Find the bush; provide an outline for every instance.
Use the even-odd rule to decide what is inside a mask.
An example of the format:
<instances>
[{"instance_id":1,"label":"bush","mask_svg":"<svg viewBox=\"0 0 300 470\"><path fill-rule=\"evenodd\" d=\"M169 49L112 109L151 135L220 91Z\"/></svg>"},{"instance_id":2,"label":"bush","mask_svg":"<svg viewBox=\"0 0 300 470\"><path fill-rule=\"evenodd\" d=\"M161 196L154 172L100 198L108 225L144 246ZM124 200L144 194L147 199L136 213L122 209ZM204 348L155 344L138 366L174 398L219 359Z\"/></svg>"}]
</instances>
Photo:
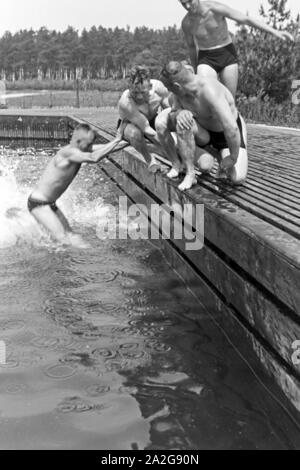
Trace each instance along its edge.
<instances>
[{"instance_id":1,"label":"bush","mask_svg":"<svg viewBox=\"0 0 300 470\"><path fill-rule=\"evenodd\" d=\"M288 100L279 104L274 100L267 97L263 99L261 96L248 98L244 96L239 96L237 100L237 106L242 115L247 121L251 121L257 123L261 123L286 127L293 127L300 128L300 106L293 105L290 100Z\"/></svg>"}]
</instances>

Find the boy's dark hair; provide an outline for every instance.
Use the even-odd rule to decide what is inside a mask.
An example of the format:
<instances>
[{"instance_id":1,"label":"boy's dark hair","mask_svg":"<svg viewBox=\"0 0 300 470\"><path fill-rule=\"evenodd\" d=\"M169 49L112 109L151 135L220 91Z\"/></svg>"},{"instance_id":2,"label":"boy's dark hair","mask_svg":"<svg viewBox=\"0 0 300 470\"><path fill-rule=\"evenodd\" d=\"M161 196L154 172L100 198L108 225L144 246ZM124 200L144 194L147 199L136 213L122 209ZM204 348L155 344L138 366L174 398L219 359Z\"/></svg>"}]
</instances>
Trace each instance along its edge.
<instances>
[{"instance_id":1,"label":"boy's dark hair","mask_svg":"<svg viewBox=\"0 0 300 470\"><path fill-rule=\"evenodd\" d=\"M96 138L96 134L95 130L93 130L89 124L88 124L83 123L79 124L75 127L74 132L81 130L82 130L88 133L90 132L93 133L94 137L94 141Z\"/></svg>"},{"instance_id":2,"label":"boy's dark hair","mask_svg":"<svg viewBox=\"0 0 300 470\"><path fill-rule=\"evenodd\" d=\"M150 80L151 76L149 68L144 65L136 65L130 70L129 75L129 87L133 87L137 85L142 84L146 80Z\"/></svg>"},{"instance_id":3,"label":"boy's dark hair","mask_svg":"<svg viewBox=\"0 0 300 470\"><path fill-rule=\"evenodd\" d=\"M74 130L76 131L79 130L83 130L87 132L87 133L92 131L93 132L94 132L92 128L91 128L89 124L81 123L76 126Z\"/></svg>"}]
</instances>

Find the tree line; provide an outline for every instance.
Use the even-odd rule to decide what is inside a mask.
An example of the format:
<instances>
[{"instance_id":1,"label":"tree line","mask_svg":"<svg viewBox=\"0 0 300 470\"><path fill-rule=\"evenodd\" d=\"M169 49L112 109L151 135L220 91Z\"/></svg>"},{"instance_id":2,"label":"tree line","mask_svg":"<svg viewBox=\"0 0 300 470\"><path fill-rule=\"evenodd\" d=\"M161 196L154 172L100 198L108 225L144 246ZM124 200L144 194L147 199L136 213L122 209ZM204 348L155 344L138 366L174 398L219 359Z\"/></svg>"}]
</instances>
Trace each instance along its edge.
<instances>
[{"instance_id":1,"label":"tree line","mask_svg":"<svg viewBox=\"0 0 300 470\"><path fill-rule=\"evenodd\" d=\"M105 28L101 26L85 29L80 33L71 26L63 32L52 31L43 27L38 30L21 30L14 34L7 32L0 38L0 72L3 79L9 82L24 80L56 80L71 81L75 80L116 79L125 78L131 66L136 63L147 64L156 75L161 66L169 60L187 60L188 53L181 29L173 26L158 30L145 27L140 27L133 30L129 28ZM269 5L266 11L261 7L260 14L266 22L278 29L286 29L294 34L296 38L295 43L281 41L265 33L246 27L239 27L234 35L233 40L238 50L240 61L240 92L247 97L260 95L274 98L278 101L286 100L291 92L292 79L300 79L300 62L299 17L293 18L287 7L287 0L268 0Z\"/></svg>"}]
</instances>

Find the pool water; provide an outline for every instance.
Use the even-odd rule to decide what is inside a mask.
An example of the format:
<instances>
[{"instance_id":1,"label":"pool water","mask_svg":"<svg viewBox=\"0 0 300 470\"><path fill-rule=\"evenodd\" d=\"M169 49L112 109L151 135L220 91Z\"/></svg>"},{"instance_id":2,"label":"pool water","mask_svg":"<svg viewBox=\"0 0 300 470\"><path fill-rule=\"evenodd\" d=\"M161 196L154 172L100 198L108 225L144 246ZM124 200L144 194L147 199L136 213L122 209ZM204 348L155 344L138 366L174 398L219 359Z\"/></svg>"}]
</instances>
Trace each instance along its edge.
<instances>
[{"instance_id":1,"label":"pool water","mask_svg":"<svg viewBox=\"0 0 300 470\"><path fill-rule=\"evenodd\" d=\"M26 209L26 198L53 151L17 150L2 150L0 161L4 168L0 176L0 341L5 341L7 353L6 364L0 364L0 449L11 449L282 449L300 448L299 431L290 418L255 378L247 366L213 325L207 312L189 293L158 250L149 241L117 240L100 240L97 236L97 223L110 204L117 204L118 191L97 166L84 166L76 180L58 204L68 217L73 227L91 246L85 249L67 248L54 243L37 225Z\"/></svg>"}]
</instances>

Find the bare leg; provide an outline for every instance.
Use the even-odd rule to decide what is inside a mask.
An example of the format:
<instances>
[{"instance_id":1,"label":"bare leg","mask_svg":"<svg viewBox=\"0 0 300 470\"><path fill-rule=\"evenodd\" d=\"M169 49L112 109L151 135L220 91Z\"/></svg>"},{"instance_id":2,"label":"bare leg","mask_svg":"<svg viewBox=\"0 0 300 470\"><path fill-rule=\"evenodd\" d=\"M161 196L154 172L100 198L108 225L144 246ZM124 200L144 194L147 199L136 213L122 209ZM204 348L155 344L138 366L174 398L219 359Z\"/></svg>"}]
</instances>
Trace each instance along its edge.
<instances>
[{"instance_id":1,"label":"bare leg","mask_svg":"<svg viewBox=\"0 0 300 470\"><path fill-rule=\"evenodd\" d=\"M211 67L210 66L205 64L202 64L198 66L197 71L197 75L199 75L199 77L206 79L211 79L218 80L218 75L216 71Z\"/></svg>"},{"instance_id":2,"label":"bare leg","mask_svg":"<svg viewBox=\"0 0 300 470\"><path fill-rule=\"evenodd\" d=\"M67 234L65 229L62 223L57 216L49 206L42 206L36 208L31 212L33 217L56 239L63 242L66 238Z\"/></svg>"},{"instance_id":3,"label":"bare leg","mask_svg":"<svg viewBox=\"0 0 300 470\"><path fill-rule=\"evenodd\" d=\"M42 225L50 234L53 238L59 242L64 245L72 246L76 248L83 249L90 248L89 244L82 239L80 235L74 234L72 233L69 225L67 220L61 211L54 212L49 206L43 206L35 209L31 212L36 221Z\"/></svg>"},{"instance_id":4,"label":"bare leg","mask_svg":"<svg viewBox=\"0 0 300 470\"><path fill-rule=\"evenodd\" d=\"M234 65L227 66L220 74L220 80L223 85L227 87L232 94L234 98L235 98L237 90L238 84L239 73L238 64L232 64Z\"/></svg>"},{"instance_id":5,"label":"bare leg","mask_svg":"<svg viewBox=\"0 0 300 470\"><path fill-rule=\"evenodd\" d=\"M178 132L178 143L179 151L182 156L184 155L184 160L186 167L186 175L183 181L178 188L180 191L184 191L190 188L197 183L196 174L195 176L194 158L196 146L194 136L192 132L186 130Z\"/></svg>"},{"instance_id":6,"label":"bare leg","mask_svg":"<svg viewBox=\"0 0 300 470\"><path fill-rule=\"evenodd\" d=\"M210 139L209 133L194 120L194 124L191 130L182 130L176 123L176 128L179 153L186 166L186 176L181 184L178 188L181 192L191 188L197 181L195 171L195 158L197 158L198 150L196 150L196 145L203 147L209 143ZM206 162L200 160L200 165L203 165L202 172L205 168L206 171L210 170L213 163L213 158L207 152L203 152L206 154ZM180 118L180 112L177 117Z\"/></svg>"},{"instance_id":7,"label":"bare leg","mask_svg":"<svg viewBox=\"0 0 300 470\"><path fill-rule=\"evenodd\" d=\"M124 131L124 135L125 139L129 141L132 146L140 153L142 154L148 164L148 168L150 172L155 173L160 170L160 166L154 157L149 151L147 145L145 138L141 130L134 125L130 123L126 127Z\"/></svg>"},{"instance_id":8,"label":"bare leg","mask_svg":"<svg viewBox=\"0 0 300 470\"><path fill-rule=\"evenodd\" d=\"M240 148L239 156L237 161L235 165L229 172L221 176L225 176L228 179L235 185L241 185L246 180L248 171L248 156L247 149L243 148ZM244 119L240 116L241 121L242 125L242 135L244 142L247 148L247 129ZM231 154L229 149L225 149L220 152L220 156L222 160Z\"/></svg>"},{"instance_id":9,"label":"bare leg","mask_svg":"<svg viewBox=\"0 0 300 470\"><path fill-rule=\"evenodd\" d=\"M196 178L194 162L196 153L196 141L199 146L203 146L209 143L210 137L207 131L200 126L194 120L194 127L190 130L183 130L177 125L177 130L178 144L179 152L186 166L186 175L182 183L180 184L178 189L182 191L189 189L198 182Z\"/></svg>"},{"instance_id":10,"label":"bare leg","mask_svg":"<svg viewBox=\"0 0 300 470\"><path fill-rule=\"evenodd\" d=\"M182 166L182 162L177 153L176 145L170 129L171 128L170 117L171 107L162 111L158 116L156 120L156 129L159 141L166 154L168 159L172 162L172 168L167 175L168 178L176 178L179 176ZM174 122L174 132L176 129L176 125Z\"/></svg>"},{"instance_id":11,"label":"bare leg","mask_svg":"<svg viewBox=\"0 0 300 470\"><path fill-rule=\"evenodd\" d=\"M63 213L59 208L55 213L58 218L62 224L66 232L72 232L72 230L67 219Z\"/></svg>"}]
</instances>

